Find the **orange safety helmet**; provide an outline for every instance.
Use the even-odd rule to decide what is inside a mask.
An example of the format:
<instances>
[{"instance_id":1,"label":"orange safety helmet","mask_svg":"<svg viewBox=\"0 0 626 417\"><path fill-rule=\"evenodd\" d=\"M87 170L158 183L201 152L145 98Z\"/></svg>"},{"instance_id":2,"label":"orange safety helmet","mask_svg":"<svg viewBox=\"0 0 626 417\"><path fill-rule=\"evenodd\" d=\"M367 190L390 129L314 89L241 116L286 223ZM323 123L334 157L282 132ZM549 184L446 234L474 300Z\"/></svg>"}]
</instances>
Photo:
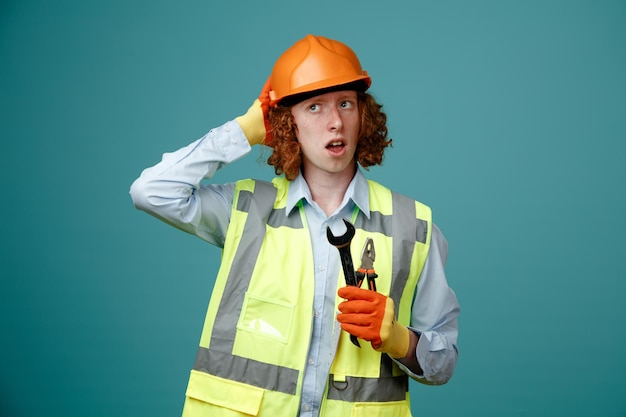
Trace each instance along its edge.
<instances>
[{"instance_id":1,"label":"orange safety helmet","mask_svg":"<svg viewBox=\"0 0 626 417\"><path fill-rule=\"evenodd\" d=\"M358 57L348 46L338 41L323 37L310 34L298 41L281 55L275 63L270 79L270 105L275 106L285 98L353 83L360 84L358 88L362 91L367 90L371 84L371 80L366 71L362 70Z\"/></svg>"}]
</instances>

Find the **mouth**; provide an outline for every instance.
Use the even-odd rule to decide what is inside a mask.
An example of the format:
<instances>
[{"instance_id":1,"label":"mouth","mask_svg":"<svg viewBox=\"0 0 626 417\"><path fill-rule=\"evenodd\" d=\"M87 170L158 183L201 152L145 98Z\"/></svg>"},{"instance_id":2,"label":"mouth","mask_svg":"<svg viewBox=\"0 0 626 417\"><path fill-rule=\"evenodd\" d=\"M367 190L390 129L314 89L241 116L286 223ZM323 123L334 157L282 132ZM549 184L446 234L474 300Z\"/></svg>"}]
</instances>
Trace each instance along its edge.
<instances>
[{"instance_id":1,"label":"mouth","mask_svg":"<svg viewBox=\"0 0 626 417\"><path fill-rule=\"evenodd\" d=\"M327 144L326 149L329 153L331 155L337 157L341 156L345 153L346 145L344 141L342 140L333 140Z\"/></svg>"},{"instance_id":2,"label":"mouth","mask_svg":"<svg viewBox=\"0 0 626 417\"><path fill-rule=\"evenodd\" d=\"M342 150L345 146L345 143L341 140L336 140L328 143L328 144L326 147L326 149L333 151L338 151Z\"/></svg>"}]
</instances>

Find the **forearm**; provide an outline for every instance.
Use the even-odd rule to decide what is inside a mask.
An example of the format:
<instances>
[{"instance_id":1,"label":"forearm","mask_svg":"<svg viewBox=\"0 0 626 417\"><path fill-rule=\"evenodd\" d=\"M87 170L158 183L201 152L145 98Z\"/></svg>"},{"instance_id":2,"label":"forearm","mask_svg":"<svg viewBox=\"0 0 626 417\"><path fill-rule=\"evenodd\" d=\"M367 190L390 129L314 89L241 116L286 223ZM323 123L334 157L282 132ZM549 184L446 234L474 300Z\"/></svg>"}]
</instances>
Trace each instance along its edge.
<instances>
[{"instance_id":1,"label":"forearm","mask_svg":"<svg viewBox=\"0 0 626 417\"><path fill-rule=\"evenodd\" d=\"M446 383L453 375L458 356L458 352L456 348L456 332L451 339L445 332L440 333L431 331L420 334L413 330L410 331L411 338L409 350L406 357L394 359L407 374L413 379L421 383L429 385L441 385ZM454 338L454 343L450 340Z\"/></svg>"},{"instance_id":2,"label":"forearm","mask_svg":"<svg viewBox=\"0 0 626 417\"><path fill-rule=\"evenodd\" d=\"M409 348L407 354L404 358L397 358L396 360L406 367L410 372L416 375L423 375L423 371L419 363L417 356L417 348L419 340L419 335L413 331L409 330L409 334L410 338L409 343Z\"/></svg>"},{"instance_id":3,"label":"forearm","mask_svg":"<svg viewBox=\"0 0 626 417\"><path fill-rule=\"evenodd\" d=\"M130 189L130 195L136 207L187 232L195 234L215 244L219 244L219 238L212 237L210 230L225 227L216 223L228 218L232 197L227 186L201 186L202 180L212 177L219 168L241 157L251 150L237 122L231 121L220 127L213 129L202 138L174 152L164 154L160 162L142 172L140 177L133 182ZM216 235L223 233L219 231Z\"/></svg>"}]
</instances>

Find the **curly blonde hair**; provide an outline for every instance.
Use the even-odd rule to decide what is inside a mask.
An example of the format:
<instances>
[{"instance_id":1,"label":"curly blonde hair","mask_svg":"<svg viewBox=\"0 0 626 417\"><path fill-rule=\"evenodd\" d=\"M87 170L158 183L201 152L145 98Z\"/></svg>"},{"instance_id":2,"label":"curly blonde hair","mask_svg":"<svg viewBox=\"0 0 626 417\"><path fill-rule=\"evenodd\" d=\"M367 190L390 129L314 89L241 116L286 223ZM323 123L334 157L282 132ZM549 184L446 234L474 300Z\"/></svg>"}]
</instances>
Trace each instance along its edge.
<instances>
[{"instance_id":1,"label":"curly blonde hair","mask_svg":"<svg viewBox=\"0 0 626 417\"><path fill-rule=\"evenodd\" d=\"M357 92L358 101L361 120L360 135L355 154L356 161L364 168L382 164L385 147L392 145L392 139L387 139L388 132L386 124L387 119L386 114L382 111L382 107L370 94L363 92ZM291 111L291 107L279 106L269 110L269 118L273 139L271 143L273 150L267 162L273 166L277 175L285 174L286 179L291 181L297 177L302 161L300 145L297 139L295 124Z\"/></svg>"}]
</instances>

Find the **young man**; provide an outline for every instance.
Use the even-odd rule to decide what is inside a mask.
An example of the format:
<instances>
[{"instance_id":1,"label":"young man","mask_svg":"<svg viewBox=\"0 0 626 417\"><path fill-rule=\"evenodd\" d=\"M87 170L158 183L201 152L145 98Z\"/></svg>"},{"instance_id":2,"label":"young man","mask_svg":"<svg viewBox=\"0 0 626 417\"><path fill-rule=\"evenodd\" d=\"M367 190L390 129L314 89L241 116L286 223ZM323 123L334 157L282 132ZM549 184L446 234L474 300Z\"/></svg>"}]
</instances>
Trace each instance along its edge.
<instances>
[{"instance_id":1,"label":"young man","mask_svg":"<svg viewBox=\"0 0 626 417\"><path fill-rule=\"evenodd\" d=\"M300 416L380 415L411 416L408 400L408 376L420 382L435 385L448 382L456 365L459 304L444 275L448 244L437 227L432 224L430 208L366 179L360 168L380 164L388 144L385 113L367 91L372 81L351 49L337 40L307 35L281 55L260 95L246 114L210 131L202 138L173 153L165 154L158 164L143 171L130 190L136 207L223 249L222 262L212 294L196 360L189 380L183 416ZM246 154L257 143L273 148L268 162L279 176L271 182L245 180L232 184L201 185L201 180L212 178L218 169ZM346 286L339 250L329 243L327 232L340 239L352 224L355 231L350 247L357 268L364 262L359 278L374 278L375 287Z\"/></svg>"}]
</instances>

